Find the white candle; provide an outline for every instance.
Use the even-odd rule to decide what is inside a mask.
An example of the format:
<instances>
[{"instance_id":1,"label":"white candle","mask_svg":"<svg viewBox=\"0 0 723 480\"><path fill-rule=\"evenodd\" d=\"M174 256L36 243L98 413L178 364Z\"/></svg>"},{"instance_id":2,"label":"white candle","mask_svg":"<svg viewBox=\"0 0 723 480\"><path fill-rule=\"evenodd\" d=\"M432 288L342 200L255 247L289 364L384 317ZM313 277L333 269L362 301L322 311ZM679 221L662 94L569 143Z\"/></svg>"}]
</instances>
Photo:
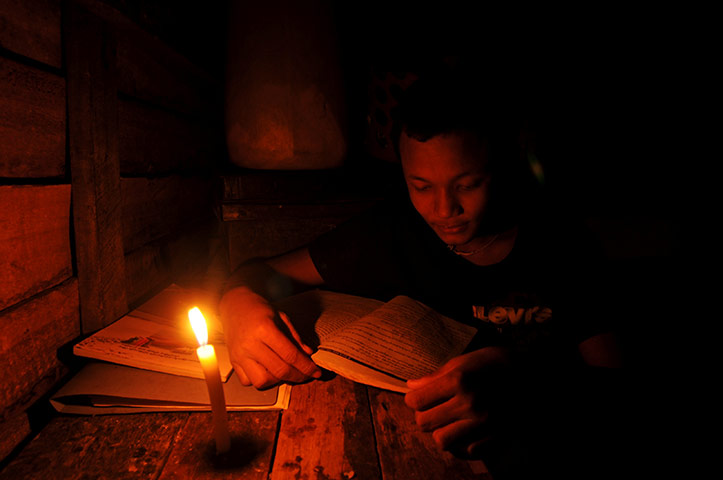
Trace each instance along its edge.
<instances>
[{"instance_id":1,"label":"white candle","mask_svg":"<svg viewBox=\"0 0 723 480\"><path fill-rule=\"evenodd\" d=\"M208 389L212 412L213 422L213 430L217 453L224 453L230 450L230 438L225 398L216 356L213 345L208 344L208 335L205 319L198 308L194 307L188 313L192 327L200 345L196 351L204 373Z\"/></svg>"}]
</instances>

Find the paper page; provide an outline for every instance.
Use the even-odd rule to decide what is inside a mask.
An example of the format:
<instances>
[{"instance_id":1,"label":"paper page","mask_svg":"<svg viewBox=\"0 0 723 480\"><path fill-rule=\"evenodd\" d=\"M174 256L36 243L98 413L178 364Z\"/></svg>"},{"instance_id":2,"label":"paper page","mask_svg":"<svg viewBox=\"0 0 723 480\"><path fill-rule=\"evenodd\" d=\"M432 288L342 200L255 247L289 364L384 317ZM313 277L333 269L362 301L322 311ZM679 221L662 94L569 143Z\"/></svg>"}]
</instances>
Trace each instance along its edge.
<instances>
[{"instance_id":1,"label":"paper page","mask_svg":"<svg viewBox=\"0 0 723 480\"><path fill-rule=\"evenodd\" d=\"M405 379L418 378L433 372L450 359L463 351L476 332L475 328L460 323L439 314L430 308L407 297L399 296L375 310L371 314L352 323L342 330L338 330L330 337L325 339L320 349L350 357L377 370Z\"/></svg>"},{"instance_id":2,"label":"paper page","mask_svg":"<svg viewBox=\"0 0 723 480\"><path fill-rule=\"evenodd\" d=\"M175 325L135 317L131 315L127 315L75 345L72 352L77 355L129 366L196 378L205 378L196 354L197 342L188 321L177 320ZM221 333L208 332L214 334L209 340L214 346L218 360L222 381L226 381L232 369L228 351Z\"/></svg>"},{"instance_id":3,"label":"paper page","mask_svg":"<svg viewBox=\"0 0 723 480\"><path fill-rule=\"evenodd\" d=\"M277 308L288 315L305 344L315 348L334 332L373 311L384 304L381 301L328 291L320 290L312 290L284 299L276 304Z\"/></svg>"},{"instance_id":4,"label":"paper page","mask_svg":"<svg viewBox=\"0 0 723 480\"><path fill-rule=\"evenodd\" d=\"M66 413L94 414L101 413L139 413L143 411L181 411L210 410L208 391L204 380L188 378L117 365L98 362L92 362L87 365L52 397L51 402L56 410ZM232 375L223 386L228 410L261 410L287 408L288 404L290 386L285 385L262 391L255 388L242 386L236 375Z\"/></svg>"}]
</instances>

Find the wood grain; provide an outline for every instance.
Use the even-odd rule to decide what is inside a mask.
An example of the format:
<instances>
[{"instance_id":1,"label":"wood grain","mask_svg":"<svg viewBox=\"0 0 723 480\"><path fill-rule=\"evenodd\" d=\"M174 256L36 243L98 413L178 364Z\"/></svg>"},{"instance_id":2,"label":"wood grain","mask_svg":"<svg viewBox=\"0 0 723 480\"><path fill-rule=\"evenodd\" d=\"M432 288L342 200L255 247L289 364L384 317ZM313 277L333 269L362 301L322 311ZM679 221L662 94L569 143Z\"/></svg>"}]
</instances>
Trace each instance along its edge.
<instances>
[{"instance_id":1,"label":"wood grain","mask_svg":"<svg viewBox=\"0 0 723 480\"><path fill-rule=\"evenodd\" d=\"M30 422L25 412L21 412L1 417L0 420L0 431L5 432L0 438L0 461L4 459L31 433Z\"/></svg>"},{"instance_id":2,"label":"wood grain","mask_svg":"<svg viewBox=\"0 0 723 480\"><path fill-rule=\"evenodd\" d=\"M50 186L0 186L0 203L3 207L0 211L0 269L3 273L0 277L0 310L10 306L63 281L72 275L70 236L70 185L54 185Z\"/></svg>"},{"instance_id":3,"label":"wood grain","mask_svg":"<svg viewBox=\"0 0 723 480\"><path fill-rule=\"evenodd\" d=\"M161 109L151 107L138 102L121 99L119 103L119 154L121 174L129 176L168 174L208 168L209 160L217 149L219 141L213 131L203 124Z\"/></svg>"},{"instance_id":4,"label":"wood grain","mask_svg":"<svg viewBox=\"0 0 723 480\"><path fill-rule=\"evenodd\" d=\"M26 410L54 387L68 370L58 359L57 350L78 336L80 329L77 280L73 278L56 287L47 291L16 307L3 311L0 315L0 429L0 460L4 457L31 432Z\"/></svg>"},{"instance_id":5,"label":"wood grain","mask_svg":"<svg viewBox=\"0 0 723 480\"><path fill-rule=\"evenodd\" d=\"M120 91L130 96L183 113L209 118L217 114L221 99L220 95L221 89L206 72L194 65L187 59L157 38L135 26L123 25L119 23L115 25L118 38L118 83Z\"/></svg>"},{"instance_id":6,"label":"wood grain","mask_svg":"<svg viewBox=\"0 0 723 480\"><path fill-rule=\"evenodd\" d=\"M193 413L177 434L171 453L159 479L220 479L267 480L274 448L275 438L280 412L230 412L229 417L229 425L232 441L231 451L221 456L216 456L211 429L211 413Z\"/></svg>"},{"instance_id":7,"label":"wood grain","mask_svg":"<svg viewBox=\"0 0 723 480\"><path fill-rule=\"evenodd\" d=\"M65 175L65 81L62 77L7 59L0 57L0 177L56 177Z\"/></svg>"},{"instance_id":8,"label":"wood grain","mask_svg":"<svg viewBox=\"0 0 723 480\"><path fill-rule=\"evenodd\" d=\"M174 235L167 236L143 246L125 255L127 278L127 296L130 307L135 306L144 298L183 276L189 277L199 284L204 284L206 275L210 260L209 242L210 226L201 222L190 226ZM214 285L205 285L210 289Z\"/></svg>"},{"instance_id":9,"label":"wood grain","mask_svg":"<svg viewBox=\"0 0 723 480\"><path fill-rule=\"evenodd\" d=\"M61 68L62 55L61 50L61 13L60 0L0 0L0 47L57 68Z\"/></svg>"},{"instance_id":10,"label":"wood grain","mask_svg":"<svg viewBox=\"0 0 723 480\"><path fill-rule=\"evenodd\" d=\"M198 177L184 177L174 175L169 177L153 178L121 178L123 238L125 251L129 252L164 236L177 233L181 226L212 217L211 180Z\"/></svg>"},{"instance_id":11,"label":"wood grain","mask_svg":"<svg viewBox=\"0 0 723 480\"><path fill-rule=\"evenodd\" d=\"M413 411L405 405L402 394L369 387L369 399L373 420L381 469L385 478L395 479L399 478L410 479L468 479L475 478L492 480L485 467L478 462L472 463L458 459L448 453L438 449L431 435L421 431L415 422Z\"/></svg>"},{"instance_id":12,"label":"wood grain","mask_svg":"<svg viewBox=\"0 0 723 480\"><path fill-rule=\"evenodd\" d=\"M60 285L43 293L15 308L8 309L0 314L0 403L0 411L6 412L14 409L13 405L19 403L26 405L29 400L36 399L46 391L35 391L36 385L46 377L60 378L56 375L63 367L57 356L57 349L79 335L79 320L78 287L76 279L72 278Z\"/></svg>"},{"instance_id":13,"label":"wood grain","mask_svg":"<svg viewBox=\"0 0 723 480\"><path fill-rule=\"evenodd\" d=\"M331 203L321 204L285 204L275 203L271 204L253 203L229 203L222 205L223 221L249 220L275 218L330 218L345 219L361 212L373 205L373 201L362 201L358 202Z\"/></svg>"},{"instance_id":14,"label":"wood grain","mask_svg":"<svg viewBox=\"0 0 723 480\"><path fill-rule=\"evenodd\" d=\"M54 418L21 453L0 472L0 479L9 479L33 478L75 480L95 478L132 479L155 479L160 474L177 433L188 419L188 414L170 413L96 416L63 416Z\"/></svg>"},{"instance_id":15,"label":"wood grain","mask_svg":"<svg viewBox=\"0 0 723 480\"><path fill-rule=\"evenodd\" d=\"M107 325L127 312L121 221L120 173L118 155L117 112L117 90L115 80L115 41L106 24L71 1L64 12L65 53L67 63L69 143L74 201L73 213L76 236L76 250L82 312L83 332L89 332Z\"/></svg>"},{"instance_id":16,"label":"wood grain","mask_svg":"<svg viewBox=\"0 0 723 480\"><path fill-rule=\"evenodd\" d=\"M367 396L365 387L340 377L335 377L327 381L317 381L307 384L294 386L289 409L283 413L277 444L273 468L269 477L273 480L308 478L347 479L351 478L366 479L381 478L372 440L373 434Z\"/></svg>"}]
</instances>

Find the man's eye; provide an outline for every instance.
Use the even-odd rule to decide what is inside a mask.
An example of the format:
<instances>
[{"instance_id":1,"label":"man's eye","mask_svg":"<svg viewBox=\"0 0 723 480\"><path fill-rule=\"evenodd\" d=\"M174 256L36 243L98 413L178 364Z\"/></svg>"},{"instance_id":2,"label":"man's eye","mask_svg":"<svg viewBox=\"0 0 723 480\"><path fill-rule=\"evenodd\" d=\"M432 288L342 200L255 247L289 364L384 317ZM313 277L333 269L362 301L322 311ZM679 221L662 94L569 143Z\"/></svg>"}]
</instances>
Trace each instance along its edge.
<instances>
[{"instance_id":1,"label":"man's eye","mask_svg":"<svg viewBox=\"0 0 723 480\"><path fill-rule=\"evenodd\" d=\"M470 191L474 190L480 186L480 182L474 182L476 183L466 184L461 184L456 187L460 191Z\"/></svg>"},{"instance_id":2,"label":"man's eye","mask_svg":"<svg viewBox=\"0 0 723 480\"><path fill-rule=\"evenodd\" d=\"M432 186L426 185L419 186L415 185L413 187L415 191L420 192L425 192L430 190Z\"/></svg>"}]
</instances>

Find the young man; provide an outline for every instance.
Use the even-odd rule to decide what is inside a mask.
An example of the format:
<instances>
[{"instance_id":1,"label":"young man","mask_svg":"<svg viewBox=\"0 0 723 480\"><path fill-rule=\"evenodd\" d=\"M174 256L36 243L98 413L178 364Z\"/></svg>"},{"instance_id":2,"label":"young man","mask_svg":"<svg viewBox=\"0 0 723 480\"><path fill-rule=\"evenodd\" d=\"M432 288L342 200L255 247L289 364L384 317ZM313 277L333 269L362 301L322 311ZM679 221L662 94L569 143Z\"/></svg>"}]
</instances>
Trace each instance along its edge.
<instances>
[{"instance_id":1,"label":"young man","mask_svg":"<svg viewBox=\"0 0 723 480\"><path fill-rule=\"evenodd\" d=\"M479 333L469 350L426 378L411 379L405 401L414 410L421 429L432 434L440 447L463 457L477 457L495 447L495 436L514 437L521 426L535 415L513 411L522 405L555 403L548 394L536 399L531 392L554 387L570 379L579 379L583 366L614 367L621 365L614 337L603 322L597 273L599 264L590 240L570 223L561 221L537 204L535 181L519 144L519 130L507 106L487 101L494 94L476 89L463 78L437 76L419 80L405 95L398 146L408 198L386 203L321 237L307 247L264 261L244 266L232 276L220 307L233 363L243 383L263 388L282 382L301 382L322 375L309 357L311 349L302 343L289 317L273 308L270 300L307 288L318 286L387 301L397 294L406 294L451 317L478 326ZM281 332L284 323L292 338Z\"/></svg>"}]
</instances>

